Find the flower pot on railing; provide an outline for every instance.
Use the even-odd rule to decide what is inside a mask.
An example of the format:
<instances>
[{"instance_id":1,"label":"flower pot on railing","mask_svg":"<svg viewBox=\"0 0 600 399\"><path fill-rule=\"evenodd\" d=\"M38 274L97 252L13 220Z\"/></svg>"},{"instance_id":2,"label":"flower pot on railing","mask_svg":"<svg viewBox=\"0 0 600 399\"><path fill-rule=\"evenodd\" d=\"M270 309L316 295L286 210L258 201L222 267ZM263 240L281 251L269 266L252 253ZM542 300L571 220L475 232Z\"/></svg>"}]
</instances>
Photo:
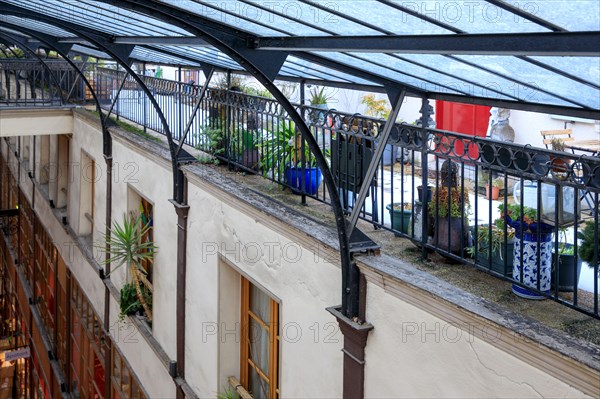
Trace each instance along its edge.
<instances>
[{"instance_id":1,"label":"flower pot on railing","mask_svg":"<svg viewBox=\"0 0 600 399\"><path fill-rule=\"evenodd\" d=\"M546 293L550 293L551 283L552 255L552 233L544 233L540 235L540 242L538 247L538 235L533 233L525 233L516 236L514 248L513 275L513 279L520 282L522 272L523 277L523 284L537 291L539 281L539 291ZM539 293L516 284L512 284L512 292L521 297L529 299L545 299L545 297ZM522 242L522 258L521 255L521 240ZM538 262L539 264L539 274L538 271Z\"/></svg>"},{"instance_id":2,"label":"flower pot on railing","mask_svg":"<svg viewBox=\"0 0 600 399\"><path fill-rule=\"evenodd\" d=\"M285 183L289 185L294 194L299 194L316 195L322 179L322 173L318 167L309 167L303 168L299 166L297 167L290 166L285 169Z\"/></svg>"},{"instance_id":3,"label":"flower pot on railing","mask_svg":"<svg viewBox=\"0 0 600 399\"><path fill-rule=\"evenodd\" d=\"M448 252L455 253L460 253L465 244L465 236L466 230L463 225L462 218L460 217L453 217L449 218L445 217L440 217L435 219L435 229L433 241L437 247Z\"/></svg>"},{"instance_id":4,"label":"flower pot on railing","mask_svg":"<svg viewBox=\"0 0 600 399\"><path fill-rule=\"evenodd\" d=\"M393 204L388 204L385 208L389 211L390 215L391 224L394 231L403 233L408 235L410 221L412 216L412 204L408 203L405 204L401 203L395 203ZM395 233L396 236L401 236L397 233Z\"/></svg>"},{"instance_id":5,"label":"flower pot on railing","mask_svg":"<svg viewBox=\"0 0 600 399\"><path fill-rule=\"evenodd\" d=\"M477 255L477 262L481 265L488 267L493 271L506 276L512 276L514 257L514 241L512 240L506 243L505 242L501 243L499 248L495 249L492 253L491 258L491 265L490 263L489 252L479 251Z\"/></svg>"}]
</instances>

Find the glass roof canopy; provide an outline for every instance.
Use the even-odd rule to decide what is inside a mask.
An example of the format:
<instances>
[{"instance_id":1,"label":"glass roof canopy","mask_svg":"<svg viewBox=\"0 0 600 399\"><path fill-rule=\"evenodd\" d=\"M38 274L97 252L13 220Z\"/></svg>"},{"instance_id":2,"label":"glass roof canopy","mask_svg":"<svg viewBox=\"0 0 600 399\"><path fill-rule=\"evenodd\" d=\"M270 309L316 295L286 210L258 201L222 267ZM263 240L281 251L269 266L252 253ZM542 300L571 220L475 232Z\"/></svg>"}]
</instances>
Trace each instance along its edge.
<instances>
[{"instance_id":1,"label":"glass roof canopy","mask_svg":"<svg viewBox=\"0 0 600 399\"><path fill-rule=\"evenodd\" d=\"M37 32L56 38L59 42L74 43L73 37L93 34L113 45L134 44L130 59L190 67L206 65L222 70L245 71L239 63L197 33L203 31L243 55L253 54L249 61L259 60L257 66L268 64L272 54L284 52L288 55L278 71L277 78L309 81L313 83L367 87L383 92L386 88L405 89L410 95L590 117L600 120L600 3L596 0L555 0L543 2L524 2L513 0L490 0L477 2L376 0L349 0L333 2L322 0L290 0L283 2L256 0L232 0L220 2L196 0L28 0L1 0L0 5L0 30L21 31L24 35L35 38ZM82 39L72 49L77 52L104 53L102 49Z\"/></svg>"}]
</instances>

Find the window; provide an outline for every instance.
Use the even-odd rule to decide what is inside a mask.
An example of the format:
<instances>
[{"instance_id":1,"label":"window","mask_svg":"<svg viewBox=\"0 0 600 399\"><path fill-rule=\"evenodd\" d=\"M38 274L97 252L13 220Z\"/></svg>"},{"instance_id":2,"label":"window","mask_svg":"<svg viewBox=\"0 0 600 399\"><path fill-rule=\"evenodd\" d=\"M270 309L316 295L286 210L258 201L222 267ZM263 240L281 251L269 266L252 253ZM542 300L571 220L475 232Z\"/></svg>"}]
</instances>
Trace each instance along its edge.
<instances>
[{"instance_id":1,"label":"window","mask_svg":"<svg viewBox=\"0 0 600 399\"><path fill-rule=\"evenodd\" d=\"M115 347L113 344L112 357L112 365L113 369L112 378L112 399L144 399L147 397L143 391L140 384L131 371L129 367Z\"/></svg>"},{"instance_id":2,"label":"window","mask_svg":"<svg viewBox=\"0 0 600 399\"><path fill-rule=\"evenodd\" d=\"M85 236L93 234L94 222L94 197L95 183L97 174L95 161L86 153L82 151L81 154L80 177L80 193L79 228L79 235Z\"/></svg>"},{"instance_id":3,"label":"window","mask_svg":"<svg viewBox=\"0 0 600 399\"><path fill-rule=\"evenodd\" d=\"M75 396L82 398L102 399L105 395L105 381L104 362L106 337L101 327L101 321L94 311L86 296L76 281L72 278L71 299L71 321L72 325L71 334L71 378L72 384L71 388Z\"/></svg>"},{"instance_id":4,"label":"window","mask_svg":"<svg viewBox=\"0 0 600 399\"><path fill-rule=\"evenodd\" d=\"M242 323L241 346L240 351L241 357L240 383L257 399L275 399L279 397L278 379L279 369L278 353L279 343L279 307L278 303L246 279L242 277L241 281L242 303L241 313Z\"/></svg>"},{"instance_id":5,"label":"window","mask_svg":"<svg viewBox=\"0 0 600 399\"><path fill-rule=\"evenodd\" d=\"M130 189L128 197L128 208L130 212L141 217L141 225L150 227L146 232L142 238L142 242L154 242L154 219L153 204L145 198L138 194L134 189ZM141 268L144 273L138 273L138 278L142 286L142 290L147 304L150 309L150 313L152 304L151 298L153 291L152 281L153 279L153 270L154 258L153 256L141 261ZM148 321L152 320L152 314L147 314ZM151 327L151 321L147 324ZM131 281L131 276L129 276L129 281Z\"/></svg>"},{"instance_id":6,"label":"window","mask_svg":"<svg viewBox=\"0 0 600 399\"><path fill-rule=\"evenodd\" d=\"M39 219L34 218L35 244L35 253L33 277L34 277L33 288L36 297L39 301L38 306L43 324L48 332L49 336L54 337L55 321L55 297L56 275L56 269L58 253L50 237Z\"/></svg>"}]
</instances>

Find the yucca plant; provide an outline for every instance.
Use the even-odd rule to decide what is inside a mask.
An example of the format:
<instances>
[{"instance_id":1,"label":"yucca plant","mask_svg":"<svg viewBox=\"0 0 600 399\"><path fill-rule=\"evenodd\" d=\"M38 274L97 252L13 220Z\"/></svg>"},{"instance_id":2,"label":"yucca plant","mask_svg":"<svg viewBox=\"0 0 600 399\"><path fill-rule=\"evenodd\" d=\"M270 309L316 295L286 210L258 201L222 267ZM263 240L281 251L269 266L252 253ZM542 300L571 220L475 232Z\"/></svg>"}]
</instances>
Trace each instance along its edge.
<instances>
[{"instance_id":1,"label":"yucca plant","mask_svg":"<svg viewBox=\"0 0 600 399\"><path fill-rule=\"evenodd\" d=\"M130 283L135 289L137 299L144 310L149 321L152 321L151 312L152 308L148 293L144 293L149 287L142 287L139 274L147 275L141 263L146 260L152 260L158 247L151 241L142 242L152 227L149 223L144 224L141 215L136 215L131 213L124 215L121 225L115 221L110 230L110 238L105 235L104 240L111 247L108 251L109 257L104 263L111 263L112 268L111 273L120 267L125 265L129 268L131 279ZM106 247L99 247L100 249L106 253Z\"/></svg>"}]
</instances>

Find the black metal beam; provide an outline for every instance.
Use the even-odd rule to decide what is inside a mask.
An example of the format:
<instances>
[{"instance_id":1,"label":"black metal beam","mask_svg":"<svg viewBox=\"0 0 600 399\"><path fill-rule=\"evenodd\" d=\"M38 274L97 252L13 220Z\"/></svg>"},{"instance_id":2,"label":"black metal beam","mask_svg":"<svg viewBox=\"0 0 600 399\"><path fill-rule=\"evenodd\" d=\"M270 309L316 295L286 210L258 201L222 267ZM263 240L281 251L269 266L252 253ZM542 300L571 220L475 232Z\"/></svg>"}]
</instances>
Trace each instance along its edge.
<instances>
[{"instance_id":1,"label":"black metal beam","mask_svg":"<svg viewBox=\"0 0 600 399\"><path fill-rule=\"evenodd\" d=\"M0 210L0 218L9 217L13 217L18 216L19 212L19 210L15 208L16 209L8 209Z\"/></svg>"},{"instance_id":2,"label":"black metal beam","mask_svg":"<svg viewBox=\"0 0 600 399\"><path fill-rule=\"evenodd\" d=\"M207 42L201 38L188 36L114 36L111 40L112 43L119 44L152 45L150 44L163 45L171 45L175 46L182 45L205 46L209 46ZM65 37L57 39L60 43L72 43L83 44L88 43L85 39L77 37Z\"/></svg>"},{"instance_id":3,"label":"black metal beam","mask_svg":"<svg viewBox=\"0 0 600 399\"><path fill-rule=\"evenodd\" d=\"M444 54L516 55L575 56L600 56L600 32L537 32L531 33L459 34L443 35L393 35L357 36L257 37L247 45L252 48L266 50L349 52Z\"/></svg>"},{"instance_id":4,"label":"black metal beam","mask_svg":"<svg viewBox=\"0 0 600 399\"><path fill-rule=\"evenodd\" d=\"M311 152L315 157L316 162L323 174L323 179L330 196L336 224L340 249L342 276L342 301L344 314L350 317L358 316L358 302L350 300L352 293L351 288L347 286L347 276L352 263L349 247L349 241L346 232L346 221L339 194L332 174L328 164L316 140L300 114L266 74L257 66L233 47L239 40L225 42L214 36L193 18L183 18L178 15L178 11L170 7L147 0L126 0L118 1L118 6L147 15L160 15L160 19L185 29L193 34L205 37L208 42L241 65L269 90L274 97L288 113L301 135L302 139L306 141ZM115 0L100 0L106 3L117 3Z\"/></svg>"}]
</instances>

